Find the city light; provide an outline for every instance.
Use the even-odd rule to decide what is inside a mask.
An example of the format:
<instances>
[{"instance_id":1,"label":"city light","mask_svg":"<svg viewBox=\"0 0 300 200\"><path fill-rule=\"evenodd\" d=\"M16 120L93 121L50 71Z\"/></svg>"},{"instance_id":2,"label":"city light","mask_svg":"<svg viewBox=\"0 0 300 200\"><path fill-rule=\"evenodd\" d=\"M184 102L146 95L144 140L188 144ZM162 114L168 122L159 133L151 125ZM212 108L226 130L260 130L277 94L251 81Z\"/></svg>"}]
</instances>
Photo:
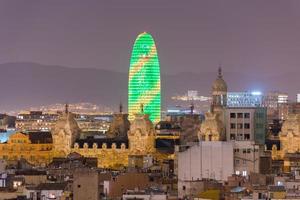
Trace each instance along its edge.
<instances>
[{"instance_id":1,"label":"city light","mask_svg":"<svg viewBox=\"0 0 300 200\"><path fill-rule=\"evenodd\" d=\"M252 91L251 94L254 95L258 95L256 96L262 95L262 92L258 91Z\"/></svg>"}]
</instances>

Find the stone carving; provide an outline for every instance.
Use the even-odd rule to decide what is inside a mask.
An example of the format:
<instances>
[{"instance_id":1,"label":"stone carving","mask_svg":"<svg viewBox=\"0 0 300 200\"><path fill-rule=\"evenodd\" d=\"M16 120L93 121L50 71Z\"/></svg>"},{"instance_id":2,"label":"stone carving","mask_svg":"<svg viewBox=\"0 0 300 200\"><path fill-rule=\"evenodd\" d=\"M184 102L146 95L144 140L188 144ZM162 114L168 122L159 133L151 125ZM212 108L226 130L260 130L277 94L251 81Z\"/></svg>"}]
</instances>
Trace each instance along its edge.
<instances>
[{"instance_id":1,"label":"stone carving","mask_svg":"<svg viewBox=\"0 0 300 200\"><path fill-rule=\"evenodd\" d=\"M155 151L154 145L155 139L155 131L152 123L150 120L148 115L144 114L136 114L134 120L131 125L130 129L128 133L129 144L129 148L131 152L131 154L137 154L144 155L152 153Z\"/></svg>"},{"instance_id":2,"label":"stone carving","mask_svg":"<svg viewBox=\"0 0 300 200\"><path fill-rule=\"evenodd\" d=\"M121 137L127 137L127 133L130 127L130 123L128 120L128 114L124 114L120 113L118 114L114 114L113 119L113 120L106 135L110 138Z\"/></svg>"},{"instance_id":3,"label":"stone carving","mask_svg":"<svg viewBox=\"0 0 300 200\"><path fill-rule=\"evenodd\" d=\"M224 136L223 131L224 133L224 127L222 122L219 118L219 114L217 113L211 112L207 112L205 115L205 120L202 124L199 132L198 135L199 140L206 141L219 141L224 140Z\"/></svg>"},{"instance_id":4,"label":"stone carving","mask_svg":"<svg viewBox=\"0 0 300 200\"><path fill-rule=\"evenodd\" d=\"M285 155L286 152L287 153L292 153L299 152L300 150L300 115L298 114L292 114L288 115L287 119L283 124L282 129L279 135L281 144L281 149Z\"/></svg>"},{"instance_id":5,"label":"stone carving","mask_svg":"<svg viewBox=\"0 0 300 200\"><path fill-rule=\"evenodd\" d=\"M52 132L53 146L54 154L58 156L65 156L69 154L73 145L75 142L76 138L78 138L80 131L80 130L76 122L72 113L68 112L68 111L67 107L66 110L57 122Z\"/></svg>"}]
</instances>

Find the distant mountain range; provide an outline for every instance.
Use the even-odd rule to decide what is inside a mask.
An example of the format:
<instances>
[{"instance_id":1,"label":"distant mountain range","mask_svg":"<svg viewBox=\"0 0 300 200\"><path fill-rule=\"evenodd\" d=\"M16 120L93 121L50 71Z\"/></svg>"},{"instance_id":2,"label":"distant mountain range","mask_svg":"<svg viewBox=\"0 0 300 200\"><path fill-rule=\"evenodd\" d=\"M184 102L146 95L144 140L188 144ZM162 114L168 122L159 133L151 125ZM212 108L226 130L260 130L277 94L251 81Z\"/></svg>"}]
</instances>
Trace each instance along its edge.
<instances>
[{"instance_id":1,"label":"distant mountain range","mask_svg":"<svg viewBox=\"0 0 300 200\"><path fill-rule=\"evenodd\" d=\"M127 73L122 73L100 69L82 68L72 68L60 66L52 66L26 62L20 63L8 63L0 64L0 85L1 89L0 104L0 111L14 110L34 106L68 102L89 102L106 106L114 107L116 111L121 100L126 108L127 101ZM275 76L271 76L258 73L256 77L251 77L242 73L224 72L224 78L228 85L229 91L243 91L253 89L260 89L264 91L274 90L285 91L294 99L295 94L299 91L300 87L299 75L294 73L282 74ZM195 90L199 91L199 95L209 95L212 82L216 77L217 72L201 72L200 68L198 73L182 73L174 75L162 75L162 84L163 106L170 103L171 96L178 94L183 94L190 90Z\"/></svg>"}]
</instances>

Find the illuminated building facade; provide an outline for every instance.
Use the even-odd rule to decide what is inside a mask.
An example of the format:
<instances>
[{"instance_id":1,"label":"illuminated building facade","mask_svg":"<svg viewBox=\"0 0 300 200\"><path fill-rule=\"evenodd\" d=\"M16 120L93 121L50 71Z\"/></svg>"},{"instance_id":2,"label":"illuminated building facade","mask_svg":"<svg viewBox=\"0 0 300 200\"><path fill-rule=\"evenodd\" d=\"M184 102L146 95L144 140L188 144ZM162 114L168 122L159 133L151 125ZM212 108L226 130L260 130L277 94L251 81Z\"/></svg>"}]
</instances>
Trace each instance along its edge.
<instances>
[{"instance_id":1,"label":"illuminated building facade","mask_svg":"<svg viewBox=\"0 0 300 200\"><path fill-rule=\"evenodd\" d=\"M144 32L139 35L138 36L134 44L130 61L129 75L128 86L128 109L129 119L131 122L134 118L134 114L141 112L141 106L144 113L149 115L150 119L153 123L159 122L161 118L161 93L160 70L159 60L158 58L157 51L153 37L148 33Z\"/></svg>"},{"instance_id":2,"label":"illuminated building facade","mask_svg":"<svg viewBox=\"0 0 300 200\"><path fill-rule=\"evenodd\" d=\"M51 132L40 131L40 132L35 131L29 133L17 132L9 136L8 141L4 143L0 143L0 158L10 162L24 159L31 164L39 166L44 166L50 163L55 157L64 158L73 153L77 153L88 158L96 158L98 162L98 167L105 168L119 169L128 166L130 156L136 156L145 157L150 155L157 160L161 161L164 159L174 159L174 152L165 152L163 148L155 144L156 135L154 127L147 114L136 114L128 132L128 138L122 138L118 137L112 138L80 138L80 129L74 117L76 117L66 109L66 110L60 117Z\"/></svg>"},{"instance_id":3,"label":"illuminated building facade","mask_svg":"<svg viewBox=\"0 0 300 200\"><path fill-rule=\"evenodd\" d=\"M51 133L49 132L37 132L25 133L17 132L10 135L8 141L4 143L0 143L0 158L9 161L14 161L24 159L28 162L32 164L39 165L44 165L48 163L52 160L52 150L53 146L52 142Z\"/></svg>"},{"instance_id":4,"label":"illuminated building facade","mask_svg":"<svg viewBox=\"0 0 300 200\"><path fill-rule=\"evenodd\" d=\"M284 162L284 166L283 168L285 172L290 172L294 170L297 171L299 170L299 160L300 138L300 114L289 114L286 119L283 123L281 130L279 134L280 144L280 148L279 148L274 144L273 143L272 150L272 156L273 160L283 160Z\"/></svg>"},{"instance_id":5,"label":"illuminated building facade","mask_svg":"<svg viewBox=\"0 0 300 200\"><path fill-rule=\"evenodd\" d=\"M52 131L56 124L60 116L58 112L56 111L45 112L41 111L23 111L17 115L15 124L16 130L21 132L36 131ZM105 134L108 130L110 124L113 118L112 114L94 113L75 113L74 117L79 127L83 133L100 133ZM0 130L1 128L1 115L0 117ZM0 141L2 138L0 132Z\"/></svg>"},{"instance_id":6,"label":"illuminated building facade","mask_svg":"<svg viewBox=\"0 0 300 200\"><path fill-rule=\"evenodd\" d=\"M20 131L51 131L59 117L58 113L55 112L51 113L47 113L40 111L30 111L26 112L18 113L15 125L17 130Z\"/></svg>"},{"instance_id":7,"label":"illuminated building facade","mask_svg":"<svg viewBox=\"0 0 300 200\"><path fill-rule=\"evenodd\" d=\"M261 92L228 92L227 95L227 106L230 107L257 107L262 106L263 96Z\"/></svg>"}]
</instances>

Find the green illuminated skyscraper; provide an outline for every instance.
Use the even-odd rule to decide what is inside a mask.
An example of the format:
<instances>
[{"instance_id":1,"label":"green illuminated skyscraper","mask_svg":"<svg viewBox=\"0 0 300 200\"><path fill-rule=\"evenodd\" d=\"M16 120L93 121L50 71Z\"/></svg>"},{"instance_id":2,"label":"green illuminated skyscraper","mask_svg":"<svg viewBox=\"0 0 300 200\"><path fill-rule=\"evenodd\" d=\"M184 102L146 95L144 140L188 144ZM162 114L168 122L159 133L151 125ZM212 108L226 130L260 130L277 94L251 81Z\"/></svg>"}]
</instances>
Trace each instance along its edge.
<instances>
[{"instance_id":1,"label":"green illuminated skyscraper","mask_svg":"<svg viewBox=\"0 0 300 200\"><path fill-rule=\"evenodd\" d=\"M158 58L157 51L153 37L148 33L144 32L144 33L139 34L134 44L131 56L130 63L129 73L128 90L128 108L129 120L134 120L134 114L141 112L141 107L143 107L143 112L149 115L150 120L154 123L160 122L161 117L161 93L160 70L159 60Z\"/></svg>"}]
</instances>

